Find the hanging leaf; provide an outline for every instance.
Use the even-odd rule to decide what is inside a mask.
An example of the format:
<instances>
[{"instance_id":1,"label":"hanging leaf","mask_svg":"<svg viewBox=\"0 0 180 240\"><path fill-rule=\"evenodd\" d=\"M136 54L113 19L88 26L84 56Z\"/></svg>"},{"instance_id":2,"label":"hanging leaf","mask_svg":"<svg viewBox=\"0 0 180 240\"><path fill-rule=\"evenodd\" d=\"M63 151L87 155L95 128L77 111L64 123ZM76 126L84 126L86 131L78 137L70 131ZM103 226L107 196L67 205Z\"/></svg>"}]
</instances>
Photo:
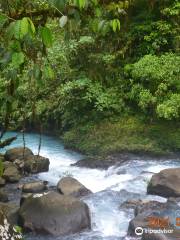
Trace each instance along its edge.
<instances>
[{"instance_id":1,"label":"hanging leaf","mask_svg":"<svg viewBox=\"0 0 180 240\"><path fill-rule=\"evenodd\" d=\"M21 39L25 38L23 37L28 34L29 30L29 23L28 18L24 17L20 22L19 33L19 38Z\"/></svg>"},{"instance_id":2,"label":"hanging leaf","mask_svg":"<svg viewBox=\"0 0 180 240\"><path fill-rule=\"evenodd\" d=\"M50 28L45 27L41 27L41 35L43 43L46 47L51 47L53 42L52 38L52 34L50 30L48 29Z\"/></svg>"},{"instance_id":3,"label":"hanging leaf","mask_svg":"<svg viewBox=\"0 0 180 240\"><path fill-rule=\"evenodd\" d=\"M28 18L29 26L32 33L33 35L35 32L35 28L34 24L30 18Z\"/></svg>"},{"instance_id":4,"label":"hanging leaf","mask_svg":"<svg viewBox=\"0 0 180 240\"><path fill-rule=\"evenodd\" d=\"M110 21L110 24L114 32L117 32L115 31L120 30L120 23L119 19L114 19Z\"/></svg>"},{"instance_id":5,"label":"hanging leaf","mask_svg":"<svg viewBox=\"0 0 180 240\"><path fill-rule=\"evenodd\" d=\"M74 0L74 4L78 6L80 9L85 8L87 2L85 1L87 0Z\"/></svg>"},{"instance_id":6,"label":"hanging leaf","mask_svg":"<svg viewBox=\"0 0 180 240\"><path fill-rule=\"evenodd\" d=\"M59 20L60 27L63 28L66 24L68 20L68 17L66 16L62 16Z\"/></svg>"}]
</instances>

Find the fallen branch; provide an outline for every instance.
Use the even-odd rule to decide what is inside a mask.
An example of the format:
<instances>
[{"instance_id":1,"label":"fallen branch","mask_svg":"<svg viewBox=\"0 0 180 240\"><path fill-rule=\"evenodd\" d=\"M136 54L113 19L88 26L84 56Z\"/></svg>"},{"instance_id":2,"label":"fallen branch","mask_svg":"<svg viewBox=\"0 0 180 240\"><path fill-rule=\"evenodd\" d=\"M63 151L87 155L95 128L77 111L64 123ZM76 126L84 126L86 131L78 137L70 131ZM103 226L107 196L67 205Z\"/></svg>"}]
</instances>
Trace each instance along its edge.
<instances>
[{"instance_id":1,"label":"fallen branch","mask_svg":"<svg viewBox=\"0 0 180 240\"><path fill-rule=\"evenodd\" d=\"M3 141L0 141L0 148L4 148L6 146L10 145L13 141L17 139L17 136L13 137L7 139Z\"/></svg>"}]
</instances>

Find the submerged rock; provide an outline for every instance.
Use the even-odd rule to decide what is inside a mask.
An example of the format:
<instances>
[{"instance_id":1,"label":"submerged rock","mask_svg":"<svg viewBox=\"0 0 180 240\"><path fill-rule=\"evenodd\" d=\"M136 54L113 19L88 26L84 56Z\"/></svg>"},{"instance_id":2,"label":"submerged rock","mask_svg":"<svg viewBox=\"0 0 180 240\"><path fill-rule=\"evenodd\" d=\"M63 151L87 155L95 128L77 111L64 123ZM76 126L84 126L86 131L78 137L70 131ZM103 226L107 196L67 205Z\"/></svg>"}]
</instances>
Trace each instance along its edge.
<instances>
[{"instance_id":1,"label":"submerged rock","mask_svg":"<svg viewBox=\"0 0 180 240\"><path fill-rule=\"evenodd\" d=\"M20 218L20 222L24 229L30 231L43 234L49 234L55 236L65 235L79 232L85 229L90 229L90 220L89 209L87 205L81 201L69 196L64 196L59 194L55 192L50 192L42 194L36 194L31 197L27 198L23 203L21 207L19 212Z\"/></svg>"},{"instance_id":2,"label":"submerged rock","mask_svg":"<svg viewBox=\"0 0 180 240\"><path fill-rule=\"evenodd\" d=\"M158 195L164 197L180 197L180 168L170 168L172 169L167 169L163 170L158 173L153 175L148 186L147 191L148 194Z\"/></svg>"},{"instance_id":3,"label":"submerged rock","mask_svg":"<svg viewBox=\"0 0 180 240\"><path fill-rule=\"evenodd\" d=\"M39 193L44 191L47 190L47 182L45 181L38 181L34 182L26 183L22 186L22 192L27 193Z\"/></svg>"},{"instance_id":4,"label":"submerged rock","mask_svg":"<svg viewBox=\"0 0 180 240\"><path fill-rule=\"evenodd\" d=\"M117 154L115 154L104 157L90 157L83 159L79 161L74 164L71 165L74 166L83 167L92 168L103 169L107 169L112 166L119 166L123 163L131 159L132 155L131 154L119 153Z\"/></svg>"},{"instance_id":5,"label":"submerged rock","mask_svg":"<svg viewBox=\"0 0 180 240\"><path fill-rule=\"evenodd\" d=\"M79 197L85 196L91 193L93 193L82 184L77 180L71 177L64 177L58 182L57 187L57 188L60 193L68 196Z\"/></svg>"},{"instance_id":6,"label":"submerged rock","mask_svg":"<svg viewBox=\"0 0 180 240\"><path fill-rule=\"evenodd\" d=\"M16 160L16 159L20 159L19 160L27 158L28 156L32 156L33 155L32 151L28 148L20 147L15 147L17 148L13 148L9 150L7 150L4 156L4 157L6 161L10 161L12 162Z\"/></svg>"}]
</instances>

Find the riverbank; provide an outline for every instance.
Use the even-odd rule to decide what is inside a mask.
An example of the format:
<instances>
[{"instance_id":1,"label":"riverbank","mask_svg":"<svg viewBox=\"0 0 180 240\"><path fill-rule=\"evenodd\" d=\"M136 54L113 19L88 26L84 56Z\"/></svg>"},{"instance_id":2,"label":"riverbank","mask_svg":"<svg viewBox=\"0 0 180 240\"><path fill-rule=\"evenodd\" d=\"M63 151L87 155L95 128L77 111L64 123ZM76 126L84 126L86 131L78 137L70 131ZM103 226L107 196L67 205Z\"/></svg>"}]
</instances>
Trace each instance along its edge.
<instances>
[{"instance_id":1,"label":"riverbank","mask_svg":"<svg viewBox=\"0 0 180 240\"><path fill-rule=\"evenodd\" d=\"M125 152L155 156L171 155L180 152L180 124L171 122L164 122L166 121L152 123L146 122L138 118L134 117L124 117L124 118L109 120L105 120L99 123L89 123L83 124L76 126L68 131L64 133L63 138L64 143L67 148L71 148L79 151L87 155L106 156L116 153L121 153Z\"/></svg>"}]
</instances>

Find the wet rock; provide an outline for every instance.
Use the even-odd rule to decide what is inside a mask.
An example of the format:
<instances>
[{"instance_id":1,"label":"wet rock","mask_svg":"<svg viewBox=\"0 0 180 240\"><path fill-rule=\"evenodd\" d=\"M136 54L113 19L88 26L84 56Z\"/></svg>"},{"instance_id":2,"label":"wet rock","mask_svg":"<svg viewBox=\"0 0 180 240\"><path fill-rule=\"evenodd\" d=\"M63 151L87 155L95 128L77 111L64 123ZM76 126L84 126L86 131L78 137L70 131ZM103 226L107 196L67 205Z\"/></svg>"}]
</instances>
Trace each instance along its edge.
<instances>
[{"instance_id":1,"label":"wet rock","mask_svg":"<svg viewBox=\"0 0 180 240\"><path fill-rule=\"evenodd\" d=\"M141 201L143 200L137 199L131 199L133 200L128 200L124 202L120 205L120 209L125 209L123 208L128 209L134 209L143 202Z\"/></svg>"},{"instance_id":2,"label":"wet rock","mask_svg":"<svg viewBox=\"0 0 180 240\"><path fill-rule=\"evenodd\" d=\"M18 223L18 214L19 206L15 204L11 203L0 203L0 212L1 212L6 216L9 223L15 225L19 224Z\"/></svg>"},{"instance_id":3,"label":"wet rock","mask_svg":"<svg viewBox=\"0 0 180 240\"><path fill-rule=\"evenodd\" d=\"M85 196L93 192L90 191L90 190L85 187L85 186L75 179L71 177L64 177L58 182L57 187L57 188L60 193L68 196L79 197Z\"/></svg>"},{"instance_id":4,"label":"wet rock","mask_svg":"<svg viewBox=\"0 0 180 240\"><path fill-rule=\"evenodd\" d=\"M21 196L20 203L20 207L28 198L33 196L33 193L23 193Z\"/></svg>"},{"instance_id":5,"label":"wet rock","mask_svg":"<svg viewBox=\"0 0 180 240\"><path fill-rule=\"evenodd\" d=\"M148 220L146 216L142 215L138 215L129 222L128 233L128 235L132 236L136 236L135 233L135 229L138 227L144 228L142 229L148 228Z\"/></svg>"},{"instance_id":6,"label":"wet rock","mask_svg":"<svg viewBox=\"0 0 180 240\"><path fill-rule=\"evenodd\" d=\"M144 229L146 229L150 227L150 217L159 218L166 222L167 222L168 226L173 226L174 224L175 216L175 212L180 211L180 206L176 203L172 201L168 201L165 203L163 203L155 201L149 201L145 202L141 202L135 209L135 217L129 222L128 233L129 235L134 236L135 236L135 230L137 227L141 227Z\"/></svg>"},{"instance_id":7,"label":"wet rock","mask_svg":"<svg viewBox=\"0 0 180 240\"><path fill-rule=\"evenodd\" d=\"M46 172L49 170L49 166L50 162L49 159L41 156L33 155L35 156L29 156L25 159L24 166L24 171L28 173L33 173L33 174L42 172Z\"/></svg>"},{"instance_id":8,"label":"wet rock","mask_svg":"<svg viewBox=\"0 0 180 240\"><path fill-rule=\"evenodd\" d=\"M8 200L8 195L3 191L5 190L0 190L0 202L7 202Z\"/></svg>"},{"instance_id":9,"label":"wet rock","mask_svg":"<svg viewBox=\"0 0 180 240\"><path fill-rule=\"evenodd\" d=\"M39 193L44 191L47 190L47 182L45 181L38 181L34 182L26 183L22 186L22 192L27 193Z\"/></svg>"},{"instance_id":10,"label":"wet rock","mask_svg":"<svg viewBox=\"0 0 180 240\"><path fill-rule=\"evenodd\" d=\"M144 233L141 240L168 240L168 239L164 234L152 233Z\"/></svg>"},{"instance_id":11,"label":"wet rock","mask_svg":"<svg viewBox=\"0 0 180 240\"><path fill-rule=\"evenodd\" d=\"M88 206L84 203L72 197L59 194L55 192L50 192L48 193L40 194L36 194L31 197L27 198L23 203L21 207L19 212L21 225L23 226L25 230L29 230L38 233L45 234L49 234L54 236L58 236L70 234L79 232L85 229L90 229L90 218Z\"/></svg>"},{"instance_id":12,"label":"wet rock","mask_svg":"<svg viewBox=\"0 0 180 240\"><path fill-rule=\"evenodd\" d=\"M32 156L33 155L32 151L28 148L20 147L15 147L17 148L13 148L9 150L7 150L4 156L4 157L6 161L10 161L12 162L16 160L16 159L20 159L19 160L27 158L28 156Z\"/></svg>"},{"instance_id":13,"label":"wet rock","mask_svg":"<svg viewBox=\"0 0 180 240\"><path fill-rule=\"evenodd\" d=\"M90 157L83 159L79 161L74 164L72 164L72 166L85 167L90 168L107 169L112 166L117 165L115 166L119 166L123 163L131 159L131 154L127 154L123 153L124 154L115 154L105 157Z\"/></svg>"},{"instance_id":14,"label":"wet rock","mask_svg":"<svg viewBox=\"0 0 180 240\"><path fill-rule=\"evenodd\" d=\"M4 165L5 169L3 173L3 176L2 177L7 181L5 182L13 183L18 182L20 180L21 176L15 164L9 162L7 163L6 161Z\"/></svg>"},{"instance_id":15,"label":"wet rock","mask_svg":"<svg viewBox=\"0 0 180 240\"><path fill-rule=\"evenodd\" d=\"M14 162L15 166L16 165L19 170L19 171L24 172L24 160L22 160L16 159Z\"/></svg>"},{"instance_id":16,"label":"wet rock","mask_svg":"<svg viewBox=\"0 0 180 240\"><path fill-rule=\"evenodd\" d=\"M163 170L158 173L153 175L148 186L147 191L148 194L158 195L164 197L180 197L180 168L175 168L171 169L167 169Z\"/></svg>"},{"instance_id":17,"label":"wet rock","mask_svg":"<svg viewBox=\"0 0 180 240\"><path fill-rule=\"evenodd\" d=\"M5 185L6 183L5 178L4 180L1 176L0 178L0 187L6 186Z\"/></svg>"},{"instance_id":18,"label":"wet rock","mask_svg":"<svg viewBox=\"0 0 180 240\"><path fill-rule=\"evenodd\" d=\"M146 200L139 202L140 203L136 205L134 215L135 213L135 216L142 214L150 215L154 212L158 211L162 211L162 210L166 209L167 204L155 201L147 201L149 200L145 201Z\"/></svg>"}]
</instances>

